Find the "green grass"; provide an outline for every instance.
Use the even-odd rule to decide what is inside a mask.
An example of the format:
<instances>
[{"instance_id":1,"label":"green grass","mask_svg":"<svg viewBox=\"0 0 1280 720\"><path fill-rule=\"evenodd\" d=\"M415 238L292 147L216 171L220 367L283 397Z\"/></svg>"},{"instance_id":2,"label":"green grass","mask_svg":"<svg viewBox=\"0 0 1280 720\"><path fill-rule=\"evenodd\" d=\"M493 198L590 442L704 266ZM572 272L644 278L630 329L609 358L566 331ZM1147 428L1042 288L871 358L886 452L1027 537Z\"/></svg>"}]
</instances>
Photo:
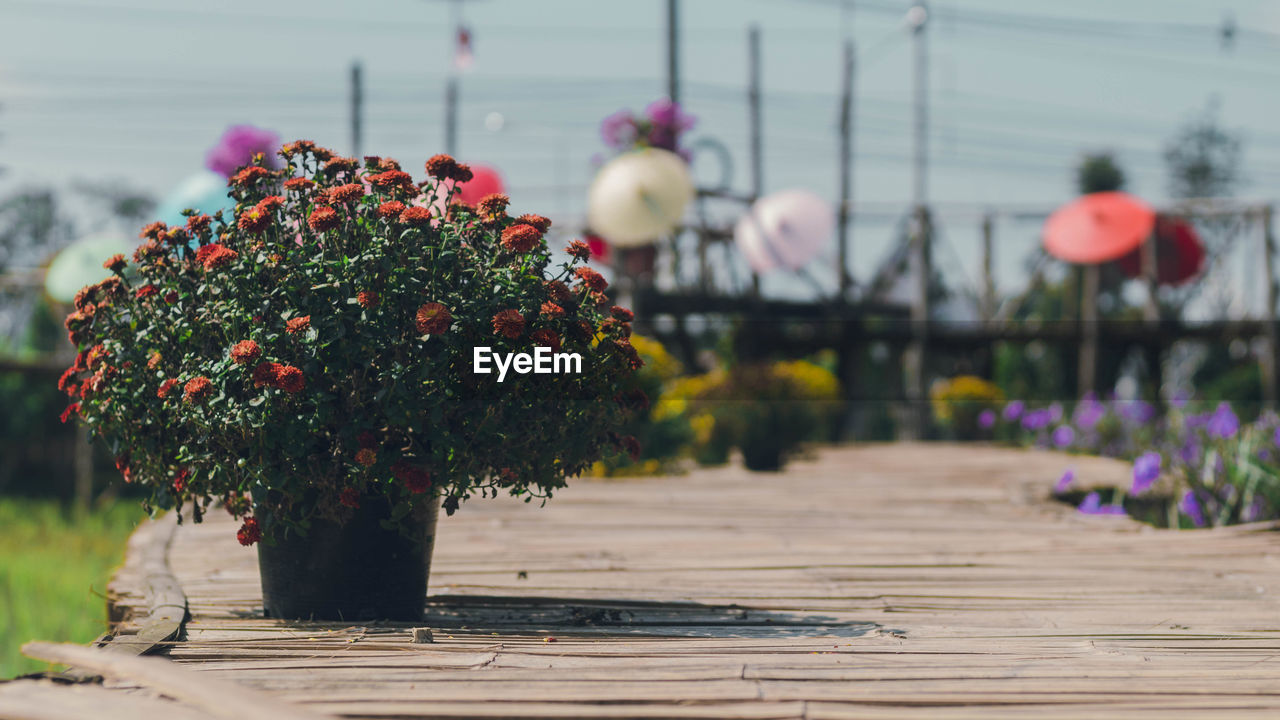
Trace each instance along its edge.
<instances>
[{"instance_id":1,"label":"green grass","mask_svg":"<svg viewBox=\"0 0 1280 720\"><path fill-rule=\"evenodd\" d=\"M48 668L46 664L23 658L18 650L25 641L36 640L89 643L106 629L105 589L112 572L122 562L127 536L145 515L136 503L124 501L109 508L94 510L80 520L55 501L0 498L0 679Z\"/></svg>"}]
</instances>

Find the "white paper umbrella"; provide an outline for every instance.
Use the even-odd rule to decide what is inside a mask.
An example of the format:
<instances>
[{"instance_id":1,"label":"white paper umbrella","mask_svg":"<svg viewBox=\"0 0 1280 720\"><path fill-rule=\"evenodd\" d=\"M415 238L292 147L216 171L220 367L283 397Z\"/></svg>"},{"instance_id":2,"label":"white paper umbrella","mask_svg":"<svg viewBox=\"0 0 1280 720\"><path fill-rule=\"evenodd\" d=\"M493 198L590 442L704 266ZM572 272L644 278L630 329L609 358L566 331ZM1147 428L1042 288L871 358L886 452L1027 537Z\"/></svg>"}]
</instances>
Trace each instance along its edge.
<instances>
[{"instance_id":1,"label":"white paper umbrella","mask_svg":"<svg viewBox=\"0 0 1280 720\"><path fill-rule=\"evenodd\" d=\"M811 192L803 190L785 190L758 199L736 225L734 234L736 244L754 270L764 272L779 267L798 269L811 262L830 241L834 230L834 210L826 201Z\"/></svg>"},{"instance_id":2,"label":"white paper umbrella","mask_svg":"<svg viewBox=\"0 0 1280 720\"><path fill-rule=\"evenodd\" d=\"M51 298L62 303L70 303L82 287L103 280L112 274L109 270L104 269L103 264L115 254L123 254L128 258L137 244L121 234L104 234L87 237L75 242L60 252L50 264L45 276L45 290Z\"/></svg>"},{"instance_id":3,"label":"white paper umbrella","mask_svg":"<svg viewBox=\"0 0 1280 720\"><path fill-rule=\"evenodd\" d=\"M232 211L235 203L228 195L227 179L216 172L202 171L186 178L173 188L161 202L156 212L156 217L170 226L183 225L187 219L181 214L184 210L191 208L212 216L221 210Z\"/></svg>"},{"instance_id":4,"label":"white paper umbrella","mask_svg":"<svg viewBox=\"0 0 1280 720\"><path fill-rule=\"evenodd\" d=\"M588 198L588 222L592 230L605 238L615 247L634 247L650 243L675 229L694 194L694 186L686 164L680 156L665 150L647 148L618 156L600 169L591 185Z\"/></svg>"}]
</instances>

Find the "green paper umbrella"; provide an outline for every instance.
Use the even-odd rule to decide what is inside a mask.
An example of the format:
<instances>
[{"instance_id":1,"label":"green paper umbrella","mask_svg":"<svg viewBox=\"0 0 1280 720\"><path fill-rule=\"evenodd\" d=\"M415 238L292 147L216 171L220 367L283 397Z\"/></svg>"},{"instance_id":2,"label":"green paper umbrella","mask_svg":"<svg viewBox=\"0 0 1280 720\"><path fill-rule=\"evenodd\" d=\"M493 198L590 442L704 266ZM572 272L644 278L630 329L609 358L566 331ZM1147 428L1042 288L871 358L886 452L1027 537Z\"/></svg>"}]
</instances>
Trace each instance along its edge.
<instances>
[{"instance_id":1,"label":"green paper umbrella","mask_svg":"<svg viewBox=\"0 0 1280 720\"><path fill-rule=\"evenodd\" d=\"M136 244L121 234L102 234L84 238L75 242L59 253L51 262L45 276L45 290L50 297L61 303L71 303L79 289L102 280L112 274L102 266L112 256L118 254L130 255Z\"/></svg>"}]
</instances>

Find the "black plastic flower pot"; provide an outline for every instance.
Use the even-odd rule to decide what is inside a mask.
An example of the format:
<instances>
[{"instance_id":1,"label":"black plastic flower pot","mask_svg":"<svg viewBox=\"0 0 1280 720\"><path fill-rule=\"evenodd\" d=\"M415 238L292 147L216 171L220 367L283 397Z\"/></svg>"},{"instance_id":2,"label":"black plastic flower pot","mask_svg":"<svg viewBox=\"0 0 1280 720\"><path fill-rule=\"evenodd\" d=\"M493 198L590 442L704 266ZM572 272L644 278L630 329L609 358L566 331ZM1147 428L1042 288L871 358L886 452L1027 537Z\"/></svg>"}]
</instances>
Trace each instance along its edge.
<instances>
[{"instance_id":1,"label":"black plastic flower pot","mask_svg":"<svg viewBox=\"0 0 1280 720\"><path fill-rule=\"evenodd\" d=\"M431 557L438 516L438 503L428 503L401 521L410 530L406 533L382 528L381 521L390 517L390 502L383 496L365 496L346 523L315 519L305 537L294 534L258 545L259 565L266 616L277 619L359 621L369 620L420 621L423 616Z\"/></svg>"}]
</instances>

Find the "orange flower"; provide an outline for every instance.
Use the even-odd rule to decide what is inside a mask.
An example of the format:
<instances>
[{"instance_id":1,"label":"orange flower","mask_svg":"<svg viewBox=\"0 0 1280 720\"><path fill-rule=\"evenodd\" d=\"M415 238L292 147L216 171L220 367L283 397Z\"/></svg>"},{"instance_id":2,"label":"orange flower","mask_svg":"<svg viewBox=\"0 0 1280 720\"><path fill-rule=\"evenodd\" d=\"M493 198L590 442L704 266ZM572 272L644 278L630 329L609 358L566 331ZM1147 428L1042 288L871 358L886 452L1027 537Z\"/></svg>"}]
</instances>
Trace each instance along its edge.
<instances>
[{"instance_id":1,"label":"orange flower","mask_svg":"<svg viewBox=\"0 0 1280 720\"><path fill-rule=\"evenodd\" d=\"M273 362L264 362L256 366L252 374L252 380L255 387L260 388L268 385L272 386L276 385L277 379L281 365Z\"/></svg>"},{"instance_id":2,"label":"orange flower","mask_svg":"<svg viewBox=\"0 0 1280 720\"><path fill-rule=\"evenodd\" d=\"M377 209L377 215L382 218L389 219L399 217L405 211L406 207L403 202L393 200L381 204Z\"/></svg>"},{"instance_id":3,"label":"orange flower","mask_svg":"<svg viewBox=\"0 0 1280 720\"><path fill-rule=\"evenodd\" d=\"M153 240L160 240L167 229L167 225L162 222L154 222L144 226L138 237Z\"/></svg>"},{"instance_id":4,"label":"orange flower","mask_svg":"<svg viewBox=\"0 0 1280 720\"><path fill-rule=\"evenodd\" d=\"M201 214L188 217L186 225L188 231L191 235L198 236L203 236L207 234L211 226L212 218L206 214Z\"/></svg>"},{"instance_id":5,"label":"orange flower","mask_svg":"<svg viewBox=\"0 0 1280 720\"><path fill-rule=\"evenodd\" d=\"M501 239L502 246L511 251L522 253L531 251L540 244L542 237L541 233L533 226L525 224L517 224L507 228L502 232Z\"/></svg>"},{"instance_id":6,"label":"orange flower","mask_svg":"<svg viewBox=\"0 0 1280 720\"><path fill-rule=\"evenodd\" d=\"M280 365L276 372L275 383L278 388L292 394L299 392L305 388L305 379L303 373L299 368L289 365Z\"/></svg>"},{"instance_id":7,"label":"orange flower","mask_svg":"<svg viewBox=\"0 0 1280 720\"><path fill-rule=\"evenodd\" d=\"M597 292L603 292L608 286L608 282L597 272L591 268L581 267L574 271L575 276L586 286Z\"/></svg>"},{"instance_id":8,"label":"orange flower","mask_svg":"<svg viewBox=\"0 0 1280 720\"><path fill-rule=\"evenodd\" d=\"M257 520L252 517L246 517L241 527L237 533L237 539L242 546L250 546L260 541L262 537L262 533Z\"/></svg>"},{"instance_id":9,"label":"orange flower","mask_svg":"<svg viewBox=\"0 0 1280 720\"><path fill-rule=\"evenodd\" d=\"M273 195L265 198L258 202L256 206L259 210L265 213L273 213L281 208L285 203L285 199L281 196L277 195Z\"/></svg>"},{"instance_id":10,"label":"orange flower","mask_svg":"<svg viewBox=\"0 0 1280 720\"><path fill-rule=\"evenodd\" d=\"M270 226L271 220L270 214L259 206L255 205L242 213L237 220L237 224L240 229L252 234L259 234L263 232Z\"/></svg>"},{"instance_id":11,"label":"orange flower","mask_svg":"<svg viewBox=\"0 0 1280 720\"><path fill-rule=\"evenodd\" d=\"M565 250L570 256L580 261L586 261L590 259L591 254L589 246L581 240L575 239L569 243Z\"/></svg>"},{"instance_id":12,"label":"orange flower","mask_svg":"<svg viewBox=\"0 0 1280 720\"><path fill-rule=\"evenodd\" d=\"M513 309L508 309L499 312L493 316L492 321L494 333L502 335L509 339L518 339L523 332L525 325L524 317L517 311Z\"/></svg>"},{"instance_id":13,"label":"orange flower","mask_svg":"<svg viewBox=\"0 0 1280 720\"><path fill-rule=\"evenodd\" d=\"M254 362L261 356L261 350L257 343L252 340L244 340L235 344L230 353L231 358L235 363L243 366Z\"/></svg>"},{"instance_id":14,"label":"orange flower","mask_svg":"<svg viewBox=\"0 0 1280 720\"><path fill-rule=\"evenodd\" d=\"M516 223L521 223L530 225L536 228L540 232L545 234L551 226L552 222L549 218L536 214L524 214L516 218Z\"/></svg>"},{"instance_id":15,"label":"orange flower","mask_svg":"<svg viewBox=\"0 0 1280 720\"><path fill-rule=\"evenodd\" d=\"M362 448L356 453L355 458L356 462L362 466L366 467L370 467L376 463L377 459L377 454L375 450L371 448Z\"/></svg>"},{"instance_id":16,"label":"orange flower","mask_svg":"<svg viewBox=\"0 0 1280 720\"><path fill-rule=\"evenodd\" d=\"M155 285L147 284L138 288L135 292L135 298L140 300L152 297L158 294L159 292Z\"/></svg>"},{"instance_id":17,"label":"orange flower","mask_svg":"<svg viewBox=\"0 0 1280 720\"><path fill-rule=\"evenodd\" d=\"M310 315L304 316L297 316L286 321L286 332L292 335L296 335L306 331L311 327L310 320Z\"/></svg>"},{"instance_id":18,"label":"orange flower","mask_svg":"<svg viewBox=\"0 0 1280 720\"><path fill-rule=\"evenodd\" d=\"M446 154L437 154L426 161L425 166L428 175L439 180L449 180L459 183L464 183L473 179L473 174L467 165L459 163L453 158Z\"/></svg>"},{"instance_id":19,"label":"orange flower","mask_svg":"<svg viewBox=\"0 0 1280 720\"><path fill-rule=\"evenodd\" d=\"M618 320L624 322L631 322L634 318L634 313L627 308L615 305L610 310L611 315Z\"/></svg>"},{"instance_id":20,"label":"orange flower","mask_svg":"<svg viewBox=\"0 0 1280 720\"><path fill-rule=\"evenodd\" d=\"M561 341L559 335L553 330L544 328L535 331L529 336L533 339L537 345L550 348L554 352L560 352L561 348Z\"/></svg>"},{"instance_id":21,"label":"orange flower","mask_svg":"<svg viewBox=\"0 0 1280 720\"><path fill-rule=\"evenodd\" d=\"M419 334L439 335L447 332L452 322L451 314L447 307L437 302L430 302L423 305L417 310L415 320L416 328Z\"/></svg>"},{"instance_id":22,"label":"orange flower","mask_svg":"<svg viewBox=\"0 0 1280 720\"><path fill-rule=\"evenodd\" d=\"M178 384L178 380L170 378L165 380L157 389L156 396L161 399L166 399Z\"/></svg>"},{"instance_id":23,"label":"orange flower","mask_svg":"<svg viewBox=\"0 0 1280 720\"><path fill-rule=\"evenodd\" d=\"M341 224L341 217L332 207L324 206L315 207L308 219L308 225L317 232L324 232L334 228Z\"/></svg>"},{"instance_id":24,"label":"orange flower","mask_svg":"<svg viewBox=\"0 0 1280 720\"><path fill-rule=\"evenodd\" d=\"M375 187L388 190L398 190L402 192L413 193L417 190L410 174L396 169L391 169L380 173L368 176L367 180Z\"/></svg>"},{"instance_id":25,"label":"orange flower","mask_svg":"<svg viewBox=\"0 0 1280 720\"><path fill-rule=\"evenodd\" d=\"M238 254L234 251L217 243L203 246L198 249L196 255L196 260L207 270L212 270L225 265L237 258Z\"/></svg>"},{"instance_id":26,"label":"orange flower","mask_svg":"<svg viewBox=\"0 0 1280 720\"><path fill-rule=\"evenodd\" d=\"M379 303L379 294L373 291L359 291L357 294L357 300L360 306L366 309L370 309L377 306Z\"/></svg>"},{"instance_id":27,"label":"orange flower","mask_svg":"<svg viewBox=\"0 0 1280 720\"><path fill-rule=\"evenodd\" d=\"M114 273L124 272L123 271L127 265L127 260L123 254L115 254L103 263L103 268Z\"/></svg>"},{"instance_id":28,"label":"orange flower","mask_svg":"<svg viewBox=\"0 0 1280 720\"><path fill-rule=\"evenodd\" d=\"M346 203L353 202L364 196L364 188L362 184L356 183L349 183L332 188L328 192L329 201L333 203Z\"/></svg>"},{"instance_id":29,"label":"orange flower","mask_svg":"<svg viewBox=\"0 0 1280 720\"><path fill-rule=\"evenodd\" d=\"M184 399L188 402L198 402L203 400L211 394L213 389L211 381L207 377L199 376L188 381L184 387Z\"/></svg>"},{"instance_id":30,"label":"orange flower","mask_svg":"<svg viewBox=\"0 0 1280 720\"><path fill-rule=\"evenodd\" d=\"M259 166L249 166L242 169L230 179L229 184L243 187L263 179L271 176L271 172L264 168Z\"/></svg>"},{"instance_id":31,"label":"orange flower","mask_svg":"<svg viewBox=\"0 0 1280 720\"><path fill-rule=\"evenodd\" d=\"M424 207L415 206L405 209L400 216L400 221L407 224L414 225L421 225L430 224L432 217L430 209Z\"/></svg>"},{"instance_id":32,"label":"orange flower","mask_svg":"<svg viewBox=\"0 0 1280 720\"><path fill-rule=\"evenodd\" d=\"M545 318L552 319L561 317L565 315L564 309L560 306L551 302L545 302L541 304L540 315Z\"/></svg>"},{"instance_id":33,"label":"orange flower","mask_svg":"<svg viewBox=\"0 0 1280 720\"><path fill-rule=\"evenodd\" d=\"M315 185L314 181L305 177L296 177L285 181L282 186L287 190L301 193L310 189Z\"/></svg>"}]
</instances>

